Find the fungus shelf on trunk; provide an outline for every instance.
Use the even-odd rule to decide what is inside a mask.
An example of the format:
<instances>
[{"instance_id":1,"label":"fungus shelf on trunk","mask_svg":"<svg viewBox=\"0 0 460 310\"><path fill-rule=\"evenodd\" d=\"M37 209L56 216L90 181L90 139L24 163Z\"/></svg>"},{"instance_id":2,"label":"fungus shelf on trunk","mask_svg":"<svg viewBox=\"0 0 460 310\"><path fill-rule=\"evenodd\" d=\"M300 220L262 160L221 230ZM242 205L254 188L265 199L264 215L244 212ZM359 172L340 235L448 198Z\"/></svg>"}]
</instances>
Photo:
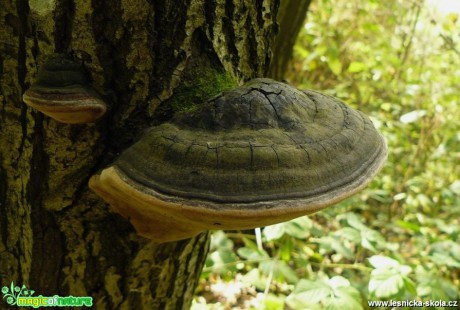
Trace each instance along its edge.
<instances>
[{"instance_id":1,"label":"fungus shelf on trunk","mask_svg":"<svg viewBox=\"0 0 460 310\"><path fill-rule=\"evenodd\" d=\"M82 67L71 59L68 55L62 54L55 54L49 57L38 74L36 82L23 94L23 101L28 105L50 117L62 123L73 124L88 123L92 123L99 119L107 110L106 104L93 88L89 84L89 79Z\"/></svg>"},{"instance_id":2,"label":"fungus shelf on trunk","mask_svg":"<svg viewBox=\"0 0 460 310\"><path fill-rule=\"evenodd\" d=\"M214 229L247 229L273 224L312 213L338 202L356 193L367 185L385 162L387 154L386 142L366 115L349 107L337 99L314 91L300 91L286 84L268 79L254 79L244 85L216 96L195 111L176 116L172 121L152 128L136 143L121 154L114 164L91 178L90 187L119 213L130 220L140 235L158 242L174 241L191 237L203 231Z\"/></svg>"}]
</instances>

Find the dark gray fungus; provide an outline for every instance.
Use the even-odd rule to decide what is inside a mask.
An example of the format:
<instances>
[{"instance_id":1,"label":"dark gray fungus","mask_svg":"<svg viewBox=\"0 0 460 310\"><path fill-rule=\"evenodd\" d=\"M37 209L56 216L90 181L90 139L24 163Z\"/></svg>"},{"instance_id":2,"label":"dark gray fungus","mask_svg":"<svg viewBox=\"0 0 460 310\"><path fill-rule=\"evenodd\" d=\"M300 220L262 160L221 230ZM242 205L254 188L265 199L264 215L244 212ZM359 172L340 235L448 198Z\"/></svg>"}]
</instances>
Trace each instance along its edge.
<instances>
[{"instance_id":1,"label":"dark gray fungus","mask_svg":"<svg viewBox=\"0 0 460 310\"><path fill-rule=\"evenodd\" d=\"M89 84L89 79L81 65L70 59L67 55L61 54L55 54L48 58L39 72L35 83L23 94L23 101L28 105L60 122L69 124L92 123L105 114L107 108L105 103L102 99Z\"/></svg>"},{"instance_id":2,"label":"dark gray fungus","mask_svg":"<svg viewBox=\"0 0 460 310\"><path fill-rule=\"evenodd\" d=\"M312 90L301 91L282 83L267 79L255 79L240 87L225 92L203 104L196 111L176 117L172 121L150 129L143 138L124 152L113 165L92 178L89 185L122 215L130 219L139 234L159 242L188 238L208 229L247 229L281 222L317 211L347 198L365 187L373 178L386 159L387 154L386 143L367 116L351 108L337 99Z\"/></svg>"}]
</instances>

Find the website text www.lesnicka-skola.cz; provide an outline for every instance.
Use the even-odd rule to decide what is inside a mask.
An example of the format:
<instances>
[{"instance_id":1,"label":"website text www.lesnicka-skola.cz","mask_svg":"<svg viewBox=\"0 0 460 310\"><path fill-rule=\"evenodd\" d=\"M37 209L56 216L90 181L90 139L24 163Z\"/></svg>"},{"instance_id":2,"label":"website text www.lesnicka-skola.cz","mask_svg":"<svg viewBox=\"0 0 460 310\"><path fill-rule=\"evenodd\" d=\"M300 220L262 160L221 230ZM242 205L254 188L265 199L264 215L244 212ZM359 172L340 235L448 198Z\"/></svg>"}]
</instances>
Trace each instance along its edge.
<instances>
[{"instance_id":1,"label":"website text www.lesnicka-skola.cz","mask_svg":"<svg viewBox=\"0 0 460 310\"><path fill-rule=\"evenodd\" d=\"M459 301L457 300L446 301L442 300L431 300L427 301L411 300L397 301L399 300L379 301L369 300L367 304L371 307L446 307L459 308Z\"/></svg>"}]
</instances>

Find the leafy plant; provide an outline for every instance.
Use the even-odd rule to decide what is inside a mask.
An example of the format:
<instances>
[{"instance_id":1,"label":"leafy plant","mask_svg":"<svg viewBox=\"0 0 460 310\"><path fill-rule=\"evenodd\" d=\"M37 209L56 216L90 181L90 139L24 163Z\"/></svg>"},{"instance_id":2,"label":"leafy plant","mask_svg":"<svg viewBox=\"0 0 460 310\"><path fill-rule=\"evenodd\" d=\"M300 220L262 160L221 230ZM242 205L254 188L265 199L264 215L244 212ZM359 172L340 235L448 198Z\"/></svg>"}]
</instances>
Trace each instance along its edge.
<instances>
[{"instance_id":1,"label":"leafy plant","mask_svg":"<svg viewBox=\"0 0 460 310\"><path fill-rule=\"evenodd\" d=\"M415 293L415 286L412 280L407 276L412 272L412 268L406 265L402 265L397 261L391 258L384 256L372 256L369 259L371 265L376 269L372 270L369 285L369 290L370 294L378 298L388 298L401 299L404 295L405 291L409 291L411 293Z\"/></svg>"},{"instance_id":2,"label":"leafy plant","mask_svg":"<svg viewBox=\"0 0 460 310\"><path fill-rule=\"evenodd\" d=\"M286 78L297 87L318 89L335 96L368 114L387 140L390 154L386 166L366 190L334 207L310 216L266 227L260 231L240 233L214 232L211 250L202 280L207 284L218 274L224 282L241 275L242 281L256 290L245 299L270 301L275 309L369 309L367 300L460 300L460 148L460 24L459 13L438 14L431 1L318 0L313 2L304 28L297 39L290 71ZM268 303L261 302L256 306L236 306L242 309L269 309Z\"/></svg>"}]
</instances>

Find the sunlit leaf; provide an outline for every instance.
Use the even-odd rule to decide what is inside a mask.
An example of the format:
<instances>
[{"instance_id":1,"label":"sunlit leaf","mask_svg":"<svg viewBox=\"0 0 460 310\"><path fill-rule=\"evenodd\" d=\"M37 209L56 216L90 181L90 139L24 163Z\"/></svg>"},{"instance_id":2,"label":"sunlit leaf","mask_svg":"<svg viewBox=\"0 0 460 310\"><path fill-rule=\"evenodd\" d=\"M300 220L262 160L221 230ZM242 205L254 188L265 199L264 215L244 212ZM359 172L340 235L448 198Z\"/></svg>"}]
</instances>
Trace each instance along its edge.
<instances>
[{"instance_id":1,"label":"sunlit leaf","mask_svg":"<svg viewBox=\"0 0 460 310\"><path fill-rule=\"evenodd\" d=\"M415 96L422 88L422 86L417 84L408 84L406 87L406 93L410 95Z\"/></svg>"},{"instance_id":2,"label":"sunlit leaf","mask_svg":"<svg viewBox=\"0 0 460 310\"><path fill-rule=\"evenodd\" d=\"M355 73L365 71L367 67L366 64L365 64L361 62L351 62L348 68L348 71L351 73Z\"/></svg>"},{"instance_id":3,"label":"sunlit leaf","mask_svg":"<svg viewBox=\"0 0 460 310\"><path fill-rule=\"evenodd\" d=\"M460 268L460 244L457 243L450 240L439 242L432 244L430 252L430 258L435 264L440 265L445 265L457 268Z\"/></svg>"},{"instance_id":4,"label":"sunlit leaf","mask_svg":"<svg viewBox=\"0 0 460 310\"><path fill-rule=\"evenodd\" d=\"M312 222L308 217L304 216L305 217L300 217L285 223L285 230L287 234L291 236L299 239L303 239L307 238L310 234L310 230L312 227Z\"/></svg>"},{"instance_id":5,"label":"sunlit leaf","mask_svg":"<svg viewBox=\"0 0 460 310\"><path fill-rule=\"evenodd\" d=\"M407 194L403 192L404 193L399 193L393 196L393 199L396 201L398 201L406 198L407 196Z\"/></svg>"},{"instance_id":6,"label":"sunlit leaf","mask_svg":"<svg viewBox=\"0 0 460 310\"><path fill-rule=\"evenodd\" d=\"M286 234L299 239L303 239L307 238L310 234L310 230L312 226L311 220L307 217L300 217L286 222L268 226L264 228L263 233L267 241L276 240L280 238L285 234Z\"/></svg>"},{"instance_id":7,"label":"sunlit leaf","mask_svg":"<svg viewBox=\"0 0 460 310\"><path fill-rule=\"evenodd\" d=\"M271 226L266 226L263 230L263 234L267 241L275 240L281 238L285 233L285 227L284 223L278 223L280 224L269 225Z\"/></svg>"},{"instance_id":8,"label":"sunlit leaf","mask_svg":"<svg viewBox=\"0 0 460 310\"><path fill-rule=\"evenodd\" d=\"M227 235L222 231L219 230L214 232L211 235L211 250L225 248L230 250L233 249L233 241L227 237Z\"/></svg>"},{"instance_id":9,"label":"sunlit leaf","mask_svg":"<svg viewBox=\"0 0 460 310\"><path fill-rule=\"evenodd\" d=\"M409 222L400 220L396 221L397 225L401 227L415 232L419 232L420 230L420 226L414 223Z\"/></svg>"},{"instance_id":10,"label":"sunlit leaf","mask_svg":"<svg viewBox=\"0 0 460 310\"><path fill-rule=\"evenodd\" d=\"M359 291L351 286L348 280L339 276L337 276L325 281L323 280L312 281L303 279L299 281L294 290L287 298L286 303L293 309L351 309L362 309Z\"/></svg>"},{"instance_id":11,"label":"sunlit leaf","mask_svg":"<svg viewBox=\"0 0 460 310\"><path fill-rule=\"evenodd\" d=\"M289 261L294 253L297 249L297 247L295 241L291 238L286 238L286 241L281 243L279 246L281 247L279 248L280 254L280 259L284 261Z\"/></svg>"},{"instance_id":12,"label":"sunlit leaf","mask_svg":"<svg viewBox=\"0 0 460 310\"><path fill-rule=\"evenodd\" d=\"M416 273L418 282L417 289L417 294L420 296L427 297L433 300L456 300L460 298L460 289L454 284L450 281L441 277L435 270L426 270L420 266L419 266Z\"/></svg>"},{"instance_id":13,"label":"sunlit leaf","mask_svg":"<svg viewBox=\"0 0 460 310\"><path fill-rule=\"evenodd\" d=\"M359 230L366 228L367 228L365 224L362 221L356 214L352 213L349 212L344 215L344 217L349 225Z\"/></svg>"},{"instance_id":14,"label":"sunlit leaf","mask_svg":"<svg viewBox=\"0 0 460 310\"><path fill-rule=\"evenodd\" d=\"M370 293L379 298L388 298L399 294L405 289L409 291L414 291L415 289L412 281L407 277L412 270L409 266L400 264L399 262L386 256L377 255L369 258L369 262L377 269L372 270L368 288Z\"/></svg>"},{"instance_id":15,"label":"sunlit leaf","mask_svg":"<svg viewBox=\"0 0 460 310\"><path fill-rule=\"evenodd\" d=\"M373 256L368 259L372 266L376 268L384 269L397 268L400 266L399 262L389 257L377 255Z\"/></svg>"},{"instance_id":16,"label":"sunlit leaf","mask_svg":"<svg viewBox=\"0 0 460 310\"><path fill-rule=\"evenodd\" d=\"M264 301L264 310L284 310L285 308L285 304L283 299L273 294L268 294Z\"/></svg>"},{"instance_id":17,"label":"sunlit leaf","mask_svg":"<svg viewBox=\"0 0 460 310\"><path fill-rule=\"evenodd\" d=\"M372 271L371 276L368 287L369 291L374 295L379 298L387 298L395 295L399 293L402 289L404 285L404 280L402 276L398 274L396 270L384 269L376 269Z\"/></svg>"},{"instance_id":18,"label":"sunlit leaf","mask_svg":"<svg viewBox=\"0 0 460 310\"><path fill-rule=\"evenodd\" d=\"M333 58L327 60L328 65L332 72L336 75L340 75L340 74L342 71L342 65L339 59L335 58Z\"/></svg>"},{"instance_id":19,"label":"sunlit leaf","mask_svg":"<svg viewBox=\"0 0 460 310\"><path fill-rule=\"evenodd\" d=\"M354 254L350 248L343 244L343 242L336 237L327 236L319 239L318 241L322 249L329 252L332 250L342 255L347 258L353 258Z\"/></svg>"},{"instance_id":20,"label":"sunlit leaf","mask_svg":"<svg viewBox=\"0 0 460 310\"><path fill-rule=\"evenodd\" d=\"M294 270L287 265L286 262L279 260L271 260L269 261L265 261L260 264L260 267L263 272L267 276L271 273L275 279L287 281L285 282L289 283L295 283L299 280Z\"/></svg>"},{"instance_id":21,"label":"sunlit leaf","mask_svg":"<svg viewBox=\"0 0 460 310\"><path fill-rule=\"evenodd\" d=\"M242 247L237 250L238 255L247 260L254 261L262 260L267 258L269 257L267 253L265 251L257 249L253 249L248 247Z\"/></svg>"},{"instance_id":22,"label":"sunlit leaf","mask_svg":"<svg viewBox=\"0 0 460 310\"><path fill-rule=\"evenodd\" d=\"M317 309L321 309L320 302L332 294L330 286L326 283L322 281L313 281L301 279L296 286L293 292L288 296L286 301L289 306L294 309L303 309L308 308Z\"/></svg>"},{"instance_id":23,"label":"sunlit leaf","mask_svg":"<svg viewBox=\"0 0 460 310\"><path fill-rule=\"evenodd\" d=\"M401 122L405 124L411 123L415 122L427 114L427 111L425 110L415 110L401 116L400 119Z\"/></svg>"},{"instance_id":24,"label":"sunlit leaf","mask_svg":"<svg viewBox=\"0 0 460 310\"><path fill-rule=\"evenodd\" d=\"M361 240L362 238L361 244L363 247L374 252L377 252L377 249L385 246L385 240L381 234L377 231L370 229L366 229L361 231Z\"/></svg>"},{"instance_id":25,"label":"sunlit leaf","mask_svg":"<svg viewBox=\"0 0 460 310\"><path fill-rule=\"evenodd\" d=\"M359 231L354 228L349 227L345 227L335 232L334 235L338 236L351 241L352 242L356 244L359 244L361 241L361 235Z\"/></svg>"},{"instance_id":26,"label":"sunlit leaf","mask_svg":"<svg viewBox=\"0 0 460 310\"><path fill-rule=\"evenodd\" d=\"M267 282L266 276L257 268L253 268L255 269L252 269L242 277L242 281L243 283L247 283L254 286L258 289L263 291L265 289Z\"/></svg>"},{"instance_id":27,"label":"sunlit leaf","mask_svg":"<svg viewBox=\"0 0 460 310\"><path fill-rule=\"evenodd\" d=\"M460 196L460 180L455 180L449 187L450 190L455 193L455 194Z\"/></svg>"}]
</instances>

